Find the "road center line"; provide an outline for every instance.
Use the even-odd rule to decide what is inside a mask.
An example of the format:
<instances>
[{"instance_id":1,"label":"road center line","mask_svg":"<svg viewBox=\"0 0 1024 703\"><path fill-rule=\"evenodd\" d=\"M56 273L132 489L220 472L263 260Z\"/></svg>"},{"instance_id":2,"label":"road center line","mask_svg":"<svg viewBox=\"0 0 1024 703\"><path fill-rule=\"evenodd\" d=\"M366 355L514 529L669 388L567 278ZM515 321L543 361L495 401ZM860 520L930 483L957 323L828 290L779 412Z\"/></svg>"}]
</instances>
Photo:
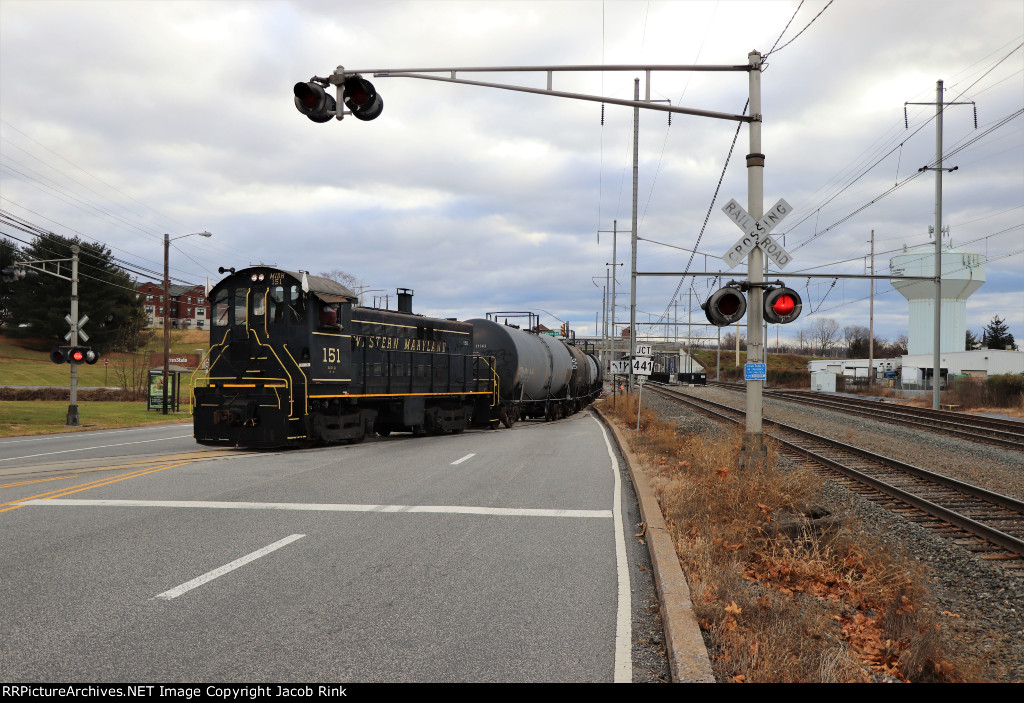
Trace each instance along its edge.
<instances>
[{"instance_id":1,"label":"road center line","mask_svg":"<svg viewBox=\"0 0 1024 703\"><path fill-rule=\"evenodd\" d=\"M440 514L462 514L525 517L598 518L611 519L613 515L611 510L548 509L522 508L504 508L480 506L457 506L342 504L237 502L154 500L76 499L52 498L41 500L27 500L17 503L18 507L37 506L185 508L312 511L327 512L427 513Z\"/></svg>"},{"instance_id":2,"label":"road center line","mask_svg":"<svg viewBox=\"0 0 1024 703\"><path fill-rule=\"evenodd\" d=\"M475 453L471 453L451 463L450 465L457 465L462 463L466 461L476 455Z\"/></svg>"},{"instance_id":3,"label":"road center line","mask_svg":"<svg viewBox=\"0 0 1024 703\"><path fill-rule=\"evenodd\" d=\"M302 534L294 534L215 569L176 587L155 596L154 599L171 600L197 587L215 579L293 542L306 536Z\"/></svg>"}]
</instances>

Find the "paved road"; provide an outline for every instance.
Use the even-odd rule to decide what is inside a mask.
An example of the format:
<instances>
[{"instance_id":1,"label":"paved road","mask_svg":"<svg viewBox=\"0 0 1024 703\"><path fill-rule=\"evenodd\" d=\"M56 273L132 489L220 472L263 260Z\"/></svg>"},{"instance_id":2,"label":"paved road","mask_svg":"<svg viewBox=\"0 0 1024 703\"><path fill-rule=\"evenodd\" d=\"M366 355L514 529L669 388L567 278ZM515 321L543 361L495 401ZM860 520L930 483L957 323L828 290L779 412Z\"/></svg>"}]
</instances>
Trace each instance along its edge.
<instances>
[{"instance_id":1,"label":"paved road","mask_svg":"<svg viewBox=\"0 0 1024 703\"><path fill-rule=\"evenodd\" d=\"M315 450L254 453L196 448L186 426L78 434L36 446L0 443L0 604L4 621L0 647L0 681L597 681L630 680L635 670L633 627L651 627L643 596L650 593L649 573L634 567L642 560L628 490L625 495L601 426L589 413L554 423L521 423L511 430L385 441ZM75 472L76 460L91 470Z\"/></svg>"}]
</instances>

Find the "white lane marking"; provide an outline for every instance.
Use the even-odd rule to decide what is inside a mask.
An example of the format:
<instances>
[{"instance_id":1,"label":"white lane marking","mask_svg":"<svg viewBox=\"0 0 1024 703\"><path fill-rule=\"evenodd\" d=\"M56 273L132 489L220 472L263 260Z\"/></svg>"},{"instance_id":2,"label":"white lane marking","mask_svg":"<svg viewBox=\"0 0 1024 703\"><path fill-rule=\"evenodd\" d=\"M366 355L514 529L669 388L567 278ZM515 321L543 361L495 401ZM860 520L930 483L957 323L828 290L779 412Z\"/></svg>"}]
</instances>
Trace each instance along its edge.
<instances>
[{"instance_id":1,"label":"white lane marking","mask_svg":"<svg viewBox=\"0 0 1024 703\"><path fill-rule=\"evenodd\" d=\"M471 453L451 463L450 465L457 465L462 463L466 461L476 455L475 453Z\"/></svg>"},{"instance_id":2,"label":"white lane marking","mask_svg":"<svg viewBox=\"0 0 1024 703\"><path fill-rule=\"evenodd\" d=\"M631 594L630 577L626 555L625 539L621 509L621 480L618 462L606 429L597 418L593 418L601 428L611 462L614 479L614 525L616 537L615 547L618 579L618 603L616 623L616 642L615 651L614 682L619 683L632 682L631 637Z\"/></svg>"},{"instance_id":3,"label":"white lane marking","mask_svg":"<svg viewBox=\"0 0 1024 703\"><path fill-rule=\"evenodd\" d=\"M301 534L294 534L211 571L169 590L154 596L154 599L171 600L197 587L215 579L293 542L305 536Z\"/></svg>"},{"instance_id":4,"label":"white lane marking","mask_svg":"<svg viewBox=\"0 0 1024 703\"><path fill-rule=\"evenodd\" d=\"M46 441L51 442L82 437L83 432L73 432L53 435L43 435L28 437L0 440L0 446L21 443ZM141 427L116 429L112 430L92 430L88 431L88 438L92 438L109 434L119 434L129 432L136 432L149 430L168 429L180 429L181 422L167 425L153 425Z\"/></svg>"},{"instance_id":5,"label":"white lane marking","mask_svg":"<svg viewBox=\"0 0 1024 703\"><path fill-rule=\"evenodd\" d=\"M58 506L127 507L240 509L339 512L423 513L444 514L462 514L527 517L613 518L611 510L504 508L480 506L382 505L362 504L265 503L243 502L148 500L78 499L55 498L29 500L15 504L21 506Z\"/></svg>"},{"instance_id":6,"label":"white lane marking","mask_svg":"<svg viewBox=\"0 0 1024 703\"><path fill-rule=\"evenodd\" d=\"M184 438L192 438L191 434L187 435L154 439L97 446L95 447L87 447L50 452L0 459L0 462L13 461L24 459L58 454L109 448L162 441Z\"/></svg>"}]
</instances>

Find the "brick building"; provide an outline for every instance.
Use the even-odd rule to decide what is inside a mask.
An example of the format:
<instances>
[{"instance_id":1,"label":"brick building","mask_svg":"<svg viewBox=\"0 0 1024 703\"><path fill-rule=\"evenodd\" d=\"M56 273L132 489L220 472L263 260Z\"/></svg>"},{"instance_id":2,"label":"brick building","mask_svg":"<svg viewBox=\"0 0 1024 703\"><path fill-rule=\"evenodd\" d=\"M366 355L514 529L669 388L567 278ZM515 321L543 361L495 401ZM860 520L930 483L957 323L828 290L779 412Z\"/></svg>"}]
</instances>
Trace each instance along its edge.
<instances>
[{"instance_id":1,"label":"brick building","mask_svg":"<svg viewBox=\"0 0 1024 703\"><path fill-rule=\"evenodd\" d=\"M170 328L175 329L208 329L207 321L209 317L210 307L203 285L173 285L169 286L170 302ZM138 286L136 298L142 306L152 328L162 328L164 321L163 288L162 284L147 282Z\"/></svg>"}]
</instances>

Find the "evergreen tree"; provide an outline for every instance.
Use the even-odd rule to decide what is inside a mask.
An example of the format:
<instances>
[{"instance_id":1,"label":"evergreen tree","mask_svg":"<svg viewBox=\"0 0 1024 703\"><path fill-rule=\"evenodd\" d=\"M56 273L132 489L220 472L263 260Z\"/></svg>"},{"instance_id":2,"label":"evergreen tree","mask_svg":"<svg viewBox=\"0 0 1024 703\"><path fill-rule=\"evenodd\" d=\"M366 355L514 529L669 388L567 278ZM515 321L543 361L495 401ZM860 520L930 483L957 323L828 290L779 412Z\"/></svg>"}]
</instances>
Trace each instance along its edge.
<instances>
[{"instance_id":1,"label":"evergreen tree","mask_svg":"<svg viewBox=\"0 0 1024 703\"><path fill-rule=\"evenodd\" d=\"M80 247L79 260L79 316L86 315L90 318L84 329L89 337L87 345L102 353L107 351L123 333L123 327L140 324L134 284L129 275L113 262L110 250L103 245L89 243L47 232L36 236L33 242L22 250L19 258L28 261L68 259L59 263L59 275L71 278L71 245L76 244ZM44 349L66 343L63 336L70 330L66 317L70 312L71 281L41 273L18 282L11 287L8 333L15 337L40 339ZM57 271L57 264L47 264L48 270Z\"/></svg>"},{"instance_id":2,"label":"evergreen tree","mask_svg":"<svg viewBox=\"0 0 1024 703\"><path fill-rule=\"evenodd\" d=\"M0 327L9 323L11 314L11 297L13 290L13 283L8 283L0 279ZM4 239L0 241L0 269L10 268L16 260L16 255L17 249L8 240Z\"/></svg>"},{"instance_id":3,"label":"evergreen tree","mask_svg":"<svg viewBox=\"0 0 1024 703\"><path fill-rule=\"evenodd\" d=\"M965 341L965 350L970 351L979 348L981 343L971 330L966 330Z\"/></svg>"},{"instance_id":4,"label":"evergreen tree","mask_svg":"<svg viewBox=\"0 0 1024 703\"><path fill-rule=\"evenodd\" d=\"M983 338L989 349L1000 349L1013 348L1015 343L1013 335L1009 333L1008 325L997 314L983 330Z\"/></svg>"}]
</instances>

